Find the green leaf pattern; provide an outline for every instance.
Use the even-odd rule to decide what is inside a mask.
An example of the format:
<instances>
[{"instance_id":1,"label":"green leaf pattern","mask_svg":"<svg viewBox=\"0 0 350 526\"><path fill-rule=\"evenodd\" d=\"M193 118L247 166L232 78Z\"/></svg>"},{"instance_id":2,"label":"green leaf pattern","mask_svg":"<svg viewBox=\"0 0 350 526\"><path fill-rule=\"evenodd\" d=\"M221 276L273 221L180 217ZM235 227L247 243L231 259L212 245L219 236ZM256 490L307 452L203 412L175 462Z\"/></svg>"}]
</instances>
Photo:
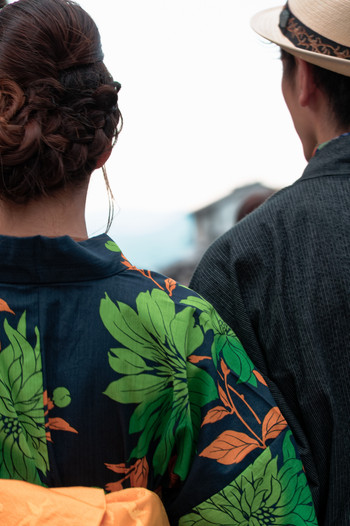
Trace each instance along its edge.
<instances>
[{"instance_id":1,"label":"green leaf pattern","mask_svg":"<svg viewBox=\"0 0 350 526\"><path fill-rule=\"evenodd\" d=\"M4 329L10 344L0 352L0 477L24 480L41 485L38 469L45 476L49 468L48 456L45 427L45 419L43 401L43 383L39 331L35 327L36 343L34 349L26 338L26 316L25 311L19 321L17 329L13 328L5 318Z\"/></svg>"},{"instance_id":2,"label":"green leaf pattern","mask_svg":"<svg viewBox=\"0 0 350 526\"><path fill-rule=\"evenodd\" d=\"M163 288L151 275L126 264L154 284L145 292L138 292L134 304L114 301L106 294L100 302L100 319L114 340L108 354L109 372L113 378L100 395L124 406L120 415L127 415L129 428L128 458L116 459L117 464L106 463L107 468L131 480L147 485L148 470L152 463L152 480L158 480L166 474L167 483L179 478L184 482L194 464L210 466L210 472L219 474L215 491L228 481L234 472L233 481L179 520L180 526L230 525L249 526L272 525L313 526L317 524L310 491L291 435L268 401L262 405L261 414L257 415L236 384L249 383L249 394L268 387L258 384L253 365L235 334L205 300L189 291L187 298L177 302L171 297L177 284L168 278ZM27 337L26 311L13 328L5 317L3 329L9 343L0 353L0 478L14 478L42 485L49 470L48 443L51 430L63 430L79 434L64 419L48 416L49 407L66 408L71 404L70 391L64 387L57 387L48 401L48 410L45 414L43 379L39 329L34 327L35 343ZM216 426L223 425L222 437L235 426L235 421L246 428L247 435L238 430L236 435L247 439L246 463L242 465L232 456L235 471L230 472L230 465L223 463L216 473L214 463L220 464L216 457L201 454L196 450L199 437L203 449L203 434L217 440ZM281 433L277 455L271 443L262 451L254 426L263 426L267 417L271 439ZM110 240L104 247L121 256L120 248ZM244 410L254 422L251 428L244 418ZM15 314L4 301L5 312ZM205 452L212 444L206 439ZM114 488L124 487L119 480ZM220 473L224 473L225 483L220 478ZM186 513L189 508L177 513ZM186 296L181 290L180 297Z\"/></svg>"},{"instance_id":3,"label":"green leaf pattern","mask_svg":"<svg viewBox=\"0 0 350 526\"><path fill-rule=\"evenodd\" d=\"M189 296L186 300L182 300L182 303L196 308L202 311L199 320L204 332L210 330L214 330L214 338L212 346L212 354L215 366L215 368L222 357L228 367L238 375L238 379L237 383L248 383L255 387L257 386L257 381L255 375L253 374L254 366L245 351L240 341L233 331L226 324L212 306L205 300L198 296Z\"/></svg>"},{"instance_id":4,"label":"green leaf pattern","mask_svg":"<svg viewBox=\"0 0 350 526\"><path fill-rule=\"evenodd\" d=\"M206 404L217 398L217 389L214 381L208 373L188 362L187 357L193 353L202 345L204 337L203 332L194 317L194 308L189 306L176 313L174 303L166 292L156 289L138 295L136 301L136 310L121 302L114 303L107 295L101 302L100 311L101 319L110 333L123 347L109 349L109 364L115 372L124 375L109 384L104 394L120 404L137 404L130 420L129 430L130 434L141 433L137 443L129 458L143 458L148 451L151 443L157 443L153 457L153 467L156 474L163 474L173 453L175 444L182 453L177 459L174 470L183 480L187 476L197 437L200 426L201 408Z\"/></svg>"},{"instance_id":5,"label":"green leaf pattern","mask_svg":"<svg viewBox=\"0 0 350 526\"><path fill-rule=\"evenodd\" d=\"M263 453L234 481L225 488L195 508L193 512L180 518L179 526L207 526L211 525L254 526L272 525L277 526L316 526L317 522L312 502L311 494L304 475L301 462L296 456L296 452L291 440L291 431L286 431L283 446L283 461L282 466L278 468L278 457L273 457L270 448L265 449Z\"/></svg>"},{"instance_id":6,"label":"green leaf pattern","mask_svg":"<svg viewBox=\"0 0 350 526\"><path fill-rule=\"evenodd\" d=\"M129 425L130 434L136 436L136 444L128 460L145 458L151 449L154 473L162 476L176 451L174 473L185 481L193 462L199 431L203 423L203 417L208 407L216 408L211 402L228 401L229 392L220 395L213 375L197 365L200 361L211 361L223 383L227 373L233 374L230 382L250 384L251 389L259 389L253 365L235 334L227 326L212 307L202 298L191 295L181 302L184 309L176 310L175 304L165 291L155 289L137 295L135 309L121 302L113 302L107 294L100 304L100 316L105 326L120 346L109 350L109 363L117 378L109 384L104 394L119 404L134 404ZM276 525L313 526L317 524L310 491L289 430L283 430L282 414L270 408L267 415L261 414L260 425L265 416L275 424L274 438L281 432L279 454L273 455L271 447L266 447L249 465L245 465L230 484L181 518L179 524L184 526L234 525L245 526ZM201 355L201 347L205 339L211 346L211 356ZM238 421L239 411L235 408L225 413ZM242 394L241 403L247 403ZM217 462L212 455L211 462Z\"/></svg>"}]
</instances>

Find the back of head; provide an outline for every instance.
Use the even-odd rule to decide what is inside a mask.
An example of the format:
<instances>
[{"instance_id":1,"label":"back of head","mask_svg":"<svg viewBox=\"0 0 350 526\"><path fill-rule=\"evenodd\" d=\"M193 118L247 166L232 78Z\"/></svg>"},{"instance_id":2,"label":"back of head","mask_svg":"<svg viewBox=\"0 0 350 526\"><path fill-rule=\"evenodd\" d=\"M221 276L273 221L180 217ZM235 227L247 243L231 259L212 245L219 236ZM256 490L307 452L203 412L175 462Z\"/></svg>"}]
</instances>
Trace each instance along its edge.
<instances>
[{"instance_id":1,"label":"back of head","mask_svg":"<svg viewBox=\"0 0 350 526\"><path fill-rule=\"evenodd\" d=\"M117 129L121 116L117 105L119 85L114 82L104 64L99 32L91 17L77 4L69 0L20 0L3 8L0 13L0 198L20 203L42 196L50 195L60 189L86 181L103 153L110 149L113 138L117 136Z\"/></svg>"},{"instance_id":2,"label":"back of head","mask_svg":"<svg viewBox=\"0 0 350 526\"><path fill-rule=\"evenodd\" d=\"M350 129L350 77L332 71L312 64L311 67L315 84L324 93L328 100L330 109L331 110L334 122L339 128L346 129ZM289 53L282 48L281 55L284 65L284 72L287 77L292 77L296 67L295 56Z\"/></svg>"},{"instance_id":3,"label":"back of head","mask_svg":"<svg viewBox=\"0 0 350 526\"><path fill-rule=\"evenodd\" d=\"M350 124L350 35L349 31L350 17L350 3L345 0L289 0L285 5L267 9L256 14L251 21L251 25L256 32L265 38L279 45L282 49L282 57L288 74L292 73L295 65L295 57L300 58L311 64L316 85L324 92L328 99L335 123L341 128L348 128Z\"/></svg>"}]
</instances>

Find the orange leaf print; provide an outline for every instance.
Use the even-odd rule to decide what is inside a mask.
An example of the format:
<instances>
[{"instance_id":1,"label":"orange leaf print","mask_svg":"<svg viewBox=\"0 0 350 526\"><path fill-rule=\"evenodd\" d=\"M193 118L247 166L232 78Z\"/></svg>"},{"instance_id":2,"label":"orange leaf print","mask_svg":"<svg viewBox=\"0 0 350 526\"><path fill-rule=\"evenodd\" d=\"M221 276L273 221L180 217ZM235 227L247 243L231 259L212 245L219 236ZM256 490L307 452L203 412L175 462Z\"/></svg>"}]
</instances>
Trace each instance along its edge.
<instances>
[{"instance_id":1,"label":"orange leaf print","mask_svg":"<svg viewBox=\"0 0 350 526\"><path fill-rule=\"evenodd\" d=\"M222 406L218 406L209 410L204 419L201 428L205 425L210 423L214 423L222 419L229 414L230 414L230 412Z\"/></svg>"},{"instance_id":2,"label":"orange leaf print","mask_svg":"<svg viewBox=\"0 0 350 526\"><path fill-rule=\"evenodd\" d=\"M135 464L134 469L130 475L130 483L132 487L142 487L147 488L149 469L148 463L146 457L142 459L138 459Z\"/></svg>"},{"instance_id":3,"label":"orange leaf print","mask_svg":"<svg viewBox=\"0 0 350 526\"><path fill-rule=\"evenodd\" d=\"M218 435L220 436L199 454L201 456L213 459L224 465L229 465L240 462L253 450L261 447L256 439L250 437L243 433L231 431L226 431Z\"/></svg>"},{"instance_id":4,"label":"orange leaf print","mask_svg":"<svg viewBox=\"0 0 350 526\"><path fill-rule=\"evenodd\" d=\"M172 296L172 292L176 287L177 284L176 281L170 278L166 278L165 281L166 289L168 290L170 298Z\"/></svg>"},{"instance_id":5,"label":"orange leaf print","mask_svg":"<svg viewBox=\"0 0 350 526\"><path fill-rule=\"evenodd\" d=\"M125 474L129 472L131 468L129 467L127 468L125 464L125 463L118 464L116 465L105 463L105 465L108 469L117 473Z\"/></svg>"},{"instance_id":6,"label":"orange leaf print","mask_svg":"<svg viewBox=\"0 0 350 526\"><path fill-rule=\"evenodd\" d=\"M122 484L122 482L128 478L130 478L130 483L131 487L147 487L149 468L146 457L136 460L135 464L131 465L127 468L125 463L121 463L116 465L112 464L105 463L105 466L112 471L119 474L124 474L126 475L123 479L118 482L118 484ZM117 491L115 490L109 490L112 491Z\"/></svg>"},{"instance_id":7,"label":"orange leaf print","mask_svg":"<svg viewBox=\"0 0 350 526\"><path fill-rule=\"evenodd\" d=\"M14 311L10 309L10 308L7 303L7 302L1 299L0 300L0 311L3 311L8 312L15 315Z\"/></svg>"},{"instance_id":8,"label":"orange leaf print","mask_svg":"<svg viewBox=\"0 0 350 526\"><path fill-rule=\"evenodd\" d=\"M55 407L52 401L48 396L47 394L47 390L45 390L43 394L43 403L45 408L47 406L48 411L52 410Z\"/></svg>"},{"instance_id":9,"label":"orange leaf print","mask_svg":"<svg viewBox=\"0 0 350 526\"><path fill-rule=\"evenodd\" d=\"M287 427L287 423L280 411L277 407L273 407L268 413L265 417L263 422L262 429L262 435L264 443L269 439L275 438Z\"/></svg>"},{"instance_id":10,"label":"orange leaf print","mask_svg":"<svg viewBox=\"0 0 350 526\"><path fill-rule=\"evenodd\" d=\"M207 360L207 359L211 360L212 358L208 356L196 356L192 355L187 358L187 359L190 363L195 364L201 362L199 361Z\"/></svg>"},{"instance_id":11,"label":"orange leaf print","mask_svg":"<svg viewBox=\"0 0 350 526\"><path fill-rule=\"evenodd\" d=\"M123 259L122 264L127 267L128 270L136 271L140 273L145 277L151 279L154 284L162 290L164 290L164 289L160 284L155 281L151 275L151 271L148 270L147 272L144 270L140 269L135 266L134 266L127 260L123 254L122 253L122 257Z\"/></svg>"},{"instance_id":12,"label":"orange leaf print","mask_svg":"<svg viewBox=\"0 0 350 526\"><path fill-rule=\"evenodd\" d=\"M223 372L226 377L231 371L228 367L223 359L221 359L221 366L222 372Z\"/></svg>"},{"instance_id":13,"label":"orange leaf print","mask_svg":"<svg viewBox=\"0 0 350 526\"><path fill-rule=\"evenodd\" d=\"M231 409L231 405L228 399L227 395L220 385L218 387L218 392L221 400L226 407L230 407Z\"/></svg>"},{"instance_id":14,"label":"orange leaf print","mask_svg":"<svg viewBox=\"0 0 350 526\"><path fill-rule=\"evenodd\" d=\"M255 370L253 370L253 373L259 382L264 385L267 386L267 384L265 380L259 371Z\"/></svg>"},{"instance_id":15,"label":"orange leaf print","mask_svg":"<svg viewBox=\"0 0 350 526\"><path fill-rule=\"evenodd\" d=\"M123 253L122 255L121 253L121 257L123 258L122 264L125 266L130 270L138 270L137 267L133 266L126 258Z\"/></svg>"},{"instance_id":16,"label":"orange leaf print","mask_svg":"<svg viewBox=\"0 0 350 526\"><path fill-rule=\"evenodd\" d=\"M112 492L119 491L123 489L122 483L120 482L115 482L113 483L107 483L105 487L107 491Z\"/></svg>"},{"instance_id":17,"label":"orange leaf print","mask_svg":"<svg viewBox=\"0 0 350 526\"><path fill-rule=\"evenodd\" d=\"M78 434L78 431L77 431L69 425L66 421L61 418L55 417L57 418L49 418L48 421L48 426L50 430L59 430L72 432Z\"/></svg>"},{"instance_id":18,"label":"orange leaf print","mask_svg":"<svg viewBox=\"0 0 350 526\"><path fill-rule=\"evenodd\" d=\"M169 488L173 488L179 485L181 481L179 476L178 475L174 473L174 468L177 460L177 456L173 456L170 460L168 465L169 483Z\"/></svg>"}]
</instances>

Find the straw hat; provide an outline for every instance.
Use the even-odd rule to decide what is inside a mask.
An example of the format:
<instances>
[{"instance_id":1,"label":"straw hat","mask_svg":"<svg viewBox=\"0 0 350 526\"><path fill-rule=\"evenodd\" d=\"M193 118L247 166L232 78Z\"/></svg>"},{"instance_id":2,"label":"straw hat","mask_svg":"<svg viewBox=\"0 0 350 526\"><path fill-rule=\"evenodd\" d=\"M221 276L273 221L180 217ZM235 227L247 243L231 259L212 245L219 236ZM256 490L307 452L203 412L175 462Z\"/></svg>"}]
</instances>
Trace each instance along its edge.
<instances>
[{"instance_id":1,"label":"straw hat","mask_svg":"<svg viewBox=\"0 0 350 526\"><path fill-rule=\"evenodd\" d=\"M350 0L290 0L285 6L271 8L258 13L252 18L251 23L253 30L263 37L277 44L290 53L320 67L345 75L350 77Z\"/></svg>"}]
</instances>

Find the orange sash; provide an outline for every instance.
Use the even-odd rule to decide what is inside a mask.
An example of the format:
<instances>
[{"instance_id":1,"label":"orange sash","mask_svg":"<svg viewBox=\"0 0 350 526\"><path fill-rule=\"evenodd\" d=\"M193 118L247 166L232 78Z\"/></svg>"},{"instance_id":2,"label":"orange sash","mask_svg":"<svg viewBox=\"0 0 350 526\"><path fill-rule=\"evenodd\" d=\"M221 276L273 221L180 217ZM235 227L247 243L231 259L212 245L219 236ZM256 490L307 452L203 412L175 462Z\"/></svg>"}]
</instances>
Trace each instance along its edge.
<instances>
[{"instance_id":1,"label":"orange sash","mask_svg":"<svg viewBox=\"0 0 350 526\"><path fill-rule=\"evenodd\" d=\"M159 498L155 493L143 488L131 488L105 495L103 490L83 487L45 488L22 481L0 479L0 523L9 526L113 526L117 525L128 526L169 526L167 515Z\"/></svg>"}]
</instances>

